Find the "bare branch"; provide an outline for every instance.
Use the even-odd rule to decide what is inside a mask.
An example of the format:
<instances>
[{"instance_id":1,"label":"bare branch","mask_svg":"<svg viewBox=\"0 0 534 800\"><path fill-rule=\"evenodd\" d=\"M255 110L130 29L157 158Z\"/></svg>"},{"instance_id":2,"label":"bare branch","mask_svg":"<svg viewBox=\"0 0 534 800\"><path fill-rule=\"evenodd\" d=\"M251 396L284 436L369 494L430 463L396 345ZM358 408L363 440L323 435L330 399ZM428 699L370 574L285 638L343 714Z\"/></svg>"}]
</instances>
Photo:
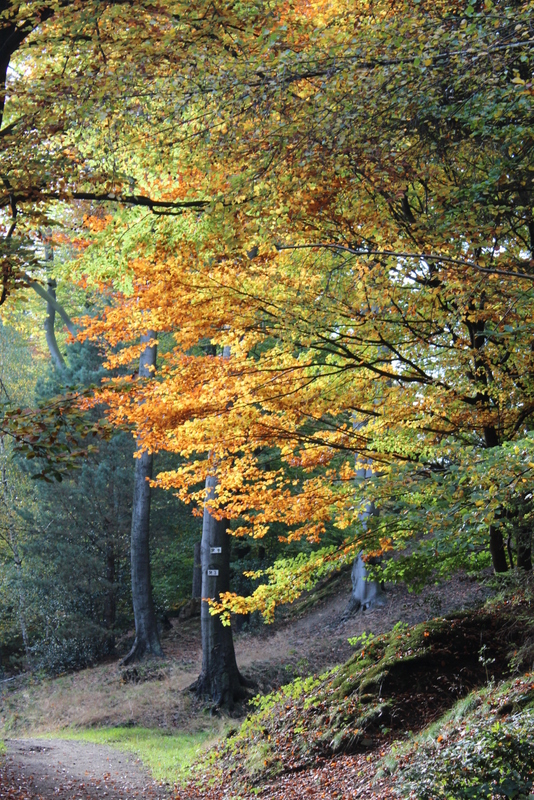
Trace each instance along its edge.
<instances>
[{"instance_id":1,"label":"bare branch","mask_svg":"<svg viewBox=\"0 0 534 800\"><path fill-rule=\"evenodd\" d=\"M513 277L534 282L534 276L521 272L482 267L474 262L461 259L457 259L439 254L404 252L398 252L386 250L357 249L344 245L333 243L308 243L310 244L292 245L276 245L278 251L291 250L321 248L346 252L358 256L387 256L401 258L416 258L420 260L441 262L458 266L463 266L472 268L482 273L500 275L504 277Z\"/></svg>"}]
</instances>

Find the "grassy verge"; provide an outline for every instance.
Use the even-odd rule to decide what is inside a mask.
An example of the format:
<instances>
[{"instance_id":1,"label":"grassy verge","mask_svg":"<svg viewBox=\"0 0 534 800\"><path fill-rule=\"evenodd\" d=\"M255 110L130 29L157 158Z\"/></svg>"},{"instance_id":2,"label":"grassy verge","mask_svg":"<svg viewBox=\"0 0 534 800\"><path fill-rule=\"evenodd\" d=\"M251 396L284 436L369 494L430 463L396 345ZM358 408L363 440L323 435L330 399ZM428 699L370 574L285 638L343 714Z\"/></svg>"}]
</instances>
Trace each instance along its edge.
<instances>
[{"instance_id":1,"label":"grassy verge","mask_svg":"<svg viewBox=\"0 0 534 800\"><path fill-rule=\"evenodd\" d=\"M7 737L42 736L54 731L74 729L97 729L107 727L131 727L158 730L192 732L209 729L213 724L201 713L202 708L192 693L183 691L198 673L196 669L188 672L179 662L169 661L157 664L157 671L149 664L137 669L139 674L136 682L130 681L116 663L100 665L54 678L38 675L31 675L0 687L0 734Z\"/></svg>"},{"instance_id":2,"label":"grassy verge","mask_svg":"<svg viewBox=\"0 0 534 800\"><path fill-rule=\"evenodd\" d=\"M152 729L132 727L114 727L87 730L63 731L47 735L64 739L84 741L105 745L136 754L156 780L168 783L182 783L186 780L191 763L199 758L202 751L213 743L220 736L220 731L202 731L190 734L184 733L170 733Z\"/></svg>"}]
</instances>

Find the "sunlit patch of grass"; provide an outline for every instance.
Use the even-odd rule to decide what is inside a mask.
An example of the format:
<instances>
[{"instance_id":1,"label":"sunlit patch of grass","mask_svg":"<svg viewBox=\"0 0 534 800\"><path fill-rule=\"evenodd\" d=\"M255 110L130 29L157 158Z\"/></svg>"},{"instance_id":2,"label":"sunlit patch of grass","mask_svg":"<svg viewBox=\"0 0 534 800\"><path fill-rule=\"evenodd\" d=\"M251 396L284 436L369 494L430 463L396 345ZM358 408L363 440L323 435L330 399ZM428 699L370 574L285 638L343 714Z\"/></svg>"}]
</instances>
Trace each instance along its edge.
<instances>
[{"instance_id":1,"label":"sunlit patch of grass","mask_svg":"<svg viewBox=\"0 0 534 800\"><path fill-rule=\"evenodd\" d=\"M171 784L185 782L192 762L199 758L201 752L215 742L221 732L216 729L191 733L172 733L153 729L133 727L115 727L85 730L63 731L50 735L58 738L83 741L110 746L123 751L131 752L137 755L156 780Z\"/></svg>"}]
</instances>

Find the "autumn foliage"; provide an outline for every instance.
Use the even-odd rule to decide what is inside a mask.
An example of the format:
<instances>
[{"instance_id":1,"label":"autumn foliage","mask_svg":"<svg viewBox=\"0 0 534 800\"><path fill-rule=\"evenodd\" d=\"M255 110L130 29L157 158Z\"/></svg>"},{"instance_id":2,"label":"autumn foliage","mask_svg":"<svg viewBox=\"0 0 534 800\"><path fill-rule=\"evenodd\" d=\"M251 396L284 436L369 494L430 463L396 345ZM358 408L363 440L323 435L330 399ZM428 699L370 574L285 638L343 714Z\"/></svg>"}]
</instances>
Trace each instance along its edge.
<instances>
[{"instance_id":1,"label":"autumn foliage","mask_svg":"<svg viewBox=\"0 0 534 800\"><path fill-rule=\"evenodd\" d=\"M160 4L108 4L87 44L88 23L76 4L52 24L59 35L74 18L81 28L74 50L54 74L59 85L77 75L103 123L83 131L74 99L65 89L52 111L45 97L47 60L33 67L41 93L36 112L47 122L53 170L61 163L64 176L43 194L43 165L28 162L14 192L19 205L29 204L36 215L50 199L76 199L80 225L78 275L113 282L113 303L99 316L86 319L84 336L107 343L109 367L133 364L139 356L139 336L147 330L157 330L162 364L149 380L110 380L99 395L115 424L132 426L147 450L177 452L187 459L179 469L158 475L156 482L199 508L205 500L204 479L216 469L220 488L210 511L231 520L233 535L263 537L274 523L283 523L287 541L306 540L312 544L308 555L274 565L251 597L223 596L218 610L259 610L268 618L277 603L291 600L317 577L351 560L358 551L400 551L384 572L420 583L433 571L487 563L489 544L496 567L508 564L503 543L512 536L516 564L529 567L533 469L533 251L532 2L319 2L189 5L171 0ZM320 547L326 530L332 526L344 532L341 546ZM372 500L377 513L365 525L362 513Z\"/></svg>"}]
</instances>

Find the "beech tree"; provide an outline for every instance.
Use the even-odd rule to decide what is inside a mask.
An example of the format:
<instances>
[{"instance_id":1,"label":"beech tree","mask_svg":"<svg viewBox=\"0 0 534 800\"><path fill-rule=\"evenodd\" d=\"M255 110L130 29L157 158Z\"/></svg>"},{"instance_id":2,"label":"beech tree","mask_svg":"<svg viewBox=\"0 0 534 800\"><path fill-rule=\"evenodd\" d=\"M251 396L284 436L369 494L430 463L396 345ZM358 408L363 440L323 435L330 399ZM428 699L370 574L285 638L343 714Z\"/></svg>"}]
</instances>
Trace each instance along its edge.
<instances>
[{"instance_id":1,"label":"beech tree","mask_svg":"<svg viewBox=\"0 0 534 800\"><path fill-rule=\"evenodd\" d=\"M143 449L142 442L138 442L138 450L135 461L134 486L131 535L131 580L135 625L135 639L131 650L123 660L124 665L136 659L141 659L146 655L163 656L158 630L152 594L149 538L150 534L151 481L153 466L153 454ZM150 378L155 369L157 356L156 332L150 330L141 337L141 346L145 345L141 353L139 367L139 379Z\"/></svg>"},{"instance_id":2,"label":"beech tree","mask_svg":"<svg viewBox=\"0 0 534 800\"><path fill-rule=\"evenodd\" d=\"M191 688L201 697L210 697L216 706L232 707L235 701L247 697L246 688L249 684L240 674L235 657L231 626L222 624L221 619L210 614L209 599L218 600L221 595L230 591L230 537L228 531L228 520L223 517L219 519L210 512L209 506L204 506L201 548L202 580L201 630L202 644L202 672ZM206 479L206 504L214 499L217 486L217 478L209 475Z\"/></svg>"},{"instance_id":3,"label":"beech tree","mask_svg":"<svg viewBox=\"0 0 534 800\"><path fill-rule=\"evenodd\" d=\"M532 267L533 253L532 2L460 4L383 0L374 5L342 1L240 6L220 10L204 3L192 10L181 3L142 4L134 20L129 4L108 4L94 15L80 16L77 6L53 30L62 36L64 74L52 69L57 84L22 141L5 138L25 169L10 170L2 201L11 214L8 235L21 207L37 215L54 200L88 202L80 271L99 258L100 278L126 278L131 284L84 334L126 346L109 356L109 366L133 364L140 354L139 337L149 328L175 336L158 373L144 382L122 379L101 392L114 423L132 425L147 451L177 452L188 462L155 478L158 484L232 522L232 534L262 537L273 522L285 523L290 541L305 539L314 545L311 554L275 564L250 598L224 593L210 604L217 612L260 610L270 618L277 603L292 599L319 576L366 550L372 553L410 545L410 556L389 562L384 573L416 582L462 565L477 568L491 556L496 571L508 566L505 539L515 564L530 568L532 437ZM84 73L92 75L85 102L107 122L97 134L76 137L82 115L65 86ZM320 548L326 528L332 522L347 534L342 547ZM200 342L232 347L232 359L206 358ZM50 60L33 69L39 97L45 98ZM257 454L276 450L283 466L264 467ZM205 484L216 463L217 493L206 499ZM378 512L364 529L360 519L371 498ZM363 465L372 473L363 484L354 480ZM106 220L97 203L118 207ZM24 160L45 144L46 158ZM121 85L128 86L136 100L125 100Z\"/></svg>"},{"instance_id":4,"label":"beech tree","mask_svg":"<svg viewBox=\"0 0 534 800\"><path fill-rule=\"evenodd\" d=\"M218 611L260 609L269 617L276 603L291 599L321 573L349 559L364 545L370 552L417 541L410 558L388 563L386 574L421 582L433 571L483 564L489 551L497 571L505 566L503 540L514 517L527 532L531 513L526 476L532 468L530 381L532 276L531 73L532 4L453 8L448 4L384 4L371 15L364 4L315 7L304 14L281 15L271 24L269 46L253 49L244 69L237 58L219 80L227 100L220 127L210 130L203 156L212 176L218 159L233 180L226 199L204 225L180 226L180 243L169 250L163 228L154 255L137 258L134 272L141 288L94 328L114 340L132 335L132 312L141 306L161 326L180 331L180 345L165 357L165 378L144 391L147 442L155 449L173 449L193 459L184 468L158 477L160 484L201 502L203 494L194 488L209 475L209 453L217 460L218 494L209 506L238 521L235 533L261 536L273 520L287 523L291 539L305 537L318 544L330 519L349 534L343 547L275 567L250 599L226 595ZM202 337L233 346L231 364L193 357L190 351ZM260 468L256 453L273 446L300 476ZM371 495L379 513L365 532L358 520ZM112 408L115 420L131 419L138 395ZM355 470L365 463L374 474L365 485L354 484ZM515 543L516 560L528 567L528 547L518 536Z\"/></svg>"}]
</instances>

